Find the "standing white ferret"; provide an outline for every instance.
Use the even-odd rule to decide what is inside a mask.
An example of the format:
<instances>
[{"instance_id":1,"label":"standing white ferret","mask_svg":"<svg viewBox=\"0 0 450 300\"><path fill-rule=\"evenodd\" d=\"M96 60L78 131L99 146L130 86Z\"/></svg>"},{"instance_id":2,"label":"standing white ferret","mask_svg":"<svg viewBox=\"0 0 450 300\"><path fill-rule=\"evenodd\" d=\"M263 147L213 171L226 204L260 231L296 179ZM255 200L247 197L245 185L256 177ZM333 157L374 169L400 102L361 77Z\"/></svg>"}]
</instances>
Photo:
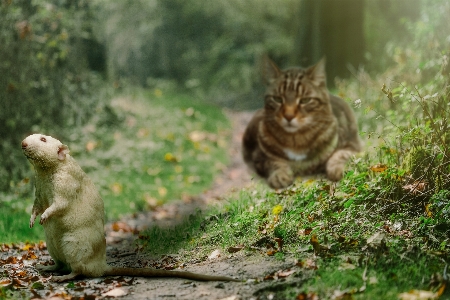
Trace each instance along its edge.
<instances>
[{"instance_id":1,"label":"standing white ferret","mask_svg":"<svg viewBox=\"0 0 450 300\"><path fill-rule=\"evenodd\" d=\"M59 282L70 280L80 275L88 277L113 276L176 277L206 281L240 281L229 277L221 276L212 276L181 271L171 271L146 268L120 268L112 267L106 264L106 243L104 231L104 205L101 197L93 183L73 158L69 154L69 148L53 137L40 134L34 134L29 136L22 141L23 152L34 167L35 173L35 199L30 220L30 228L33 227L36 217L40 214L40 223L44 228L48 251L56 264L48 266L37 265L38 269L44 271L57 271L70 273L62 276L53 276L53 280Z\"/></svg>"}]
</instances>

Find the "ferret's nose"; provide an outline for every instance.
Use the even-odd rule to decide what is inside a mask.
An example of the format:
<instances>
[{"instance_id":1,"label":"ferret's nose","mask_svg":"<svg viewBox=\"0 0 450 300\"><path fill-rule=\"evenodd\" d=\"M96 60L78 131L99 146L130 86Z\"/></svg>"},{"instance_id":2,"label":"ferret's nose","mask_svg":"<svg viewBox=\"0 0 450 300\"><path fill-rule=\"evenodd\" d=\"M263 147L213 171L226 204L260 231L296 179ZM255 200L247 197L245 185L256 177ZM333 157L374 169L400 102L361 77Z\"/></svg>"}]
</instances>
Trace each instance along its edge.
<instances>
[{"instance_id":1,"label":"ferret's nose","mask_svg":"<svg viewBox=\"0 0 450 300\"><path fill-rule=\"evenodd\" d=\"M28 145L25 141L22 141L22 149L25 149Z\"/></svg>"}]
</instances>

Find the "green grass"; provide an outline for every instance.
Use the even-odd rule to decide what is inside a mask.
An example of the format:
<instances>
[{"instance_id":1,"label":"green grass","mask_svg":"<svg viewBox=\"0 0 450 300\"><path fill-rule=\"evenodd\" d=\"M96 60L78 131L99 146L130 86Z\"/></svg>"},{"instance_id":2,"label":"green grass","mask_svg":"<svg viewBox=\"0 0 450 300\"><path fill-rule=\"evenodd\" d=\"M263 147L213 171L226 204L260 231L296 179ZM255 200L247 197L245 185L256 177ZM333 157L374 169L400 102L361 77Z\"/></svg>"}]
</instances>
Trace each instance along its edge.
<instances>
[{"instance_id":1,"label":"green grass","mask_svg":"<svg viewBox=\"0 0 450 300\"><path fill-rule=\"evenodd\" d=\"M140 243L153 253L181 253L185 259L203 260L211 251L219 248L226 255L228 247L244 246L239 255L269 255L274 261L293 257L299 261L313 260L319 267L298 287L288 285L278 292L275 299L291 299L302 293L316 294L322 299L330 299L338 294L349 299L398 299L400 294L413 290L437 291L443 285L450 252L449 234L450 222L450 154L449 149L450 111L448 107L450 92L439 72L434 81L419 83L414 88L404 83L381 90L382 84L374 80L342 82L337 92L350 103L359 98L357 93L364 90L366 102L355 108L365 144L365 152L352 159L348 164L345 176L339 183L333 184L319 177L301 179L284 191L276 192L261 183L230 196L224 206L206 209L175 229L155 228L141 235ZM284 242L282 251L276 246L279 241ZM307 271L294 265L302 275ZM262 250L255 250L254 245L259 243ZM449 298L448 291L440 299Z\"/></svg>"},{"instance_id":2,"label":"green grass","mask_svg":"<svg viewBox=\"0 0 450 300\"><path fill-rule=\"evenodd\" d=\"M113 98L108 106L100 108L96 115L88 125L70 135L70 140L62 141L68 145L73 156L98 187L104 200L107 219L114 220L122 215L149 209L171 200L180 199L198 194L209 187L218 171L227 164L227 146L229 133L229 123L221 109L214 105L184 94L165 94L160 90L148 91L131 88ZM0 243L7 243L23 241L36 241L44 239L42 228L38 223L33 229L28 229L29 215L33 201L31 197L14 197L13 201L3 202L0 217L0 238ZM24 180L23 190L33 182Z\"/></svg>"},{"instance_id":3,"label":"green grass","mask_svg":"<svg viewBox=\"0 0 450 300\"><path fill-rule=\"evenodd\" d=\"M31 230L29 227L29 223L30 215L24 211L19 211L12 209L8 207L2 207L0 210L0 242L5 243L15 242L38 241L44 239L44 235L43 228L39 224L35 224L35 225Z\"/></svg>"}]
</instances>

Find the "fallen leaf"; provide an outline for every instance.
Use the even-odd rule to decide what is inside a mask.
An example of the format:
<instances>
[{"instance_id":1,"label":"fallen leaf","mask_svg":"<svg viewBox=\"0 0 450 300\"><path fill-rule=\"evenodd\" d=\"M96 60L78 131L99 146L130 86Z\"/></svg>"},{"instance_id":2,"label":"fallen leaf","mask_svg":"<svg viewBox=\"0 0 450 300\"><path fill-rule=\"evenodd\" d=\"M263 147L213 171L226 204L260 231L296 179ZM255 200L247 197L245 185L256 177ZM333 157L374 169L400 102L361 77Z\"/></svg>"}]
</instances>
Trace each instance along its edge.
<instances>
[{"instance_id":1,"label":"fallen leaf","mask_svg":"<svg viewBox=\"0 0 450 300\"><path fill-rule=\"evenodd\" d=\"M446 287L446 283L444 281L439 287L437 291L436 292L438 297L440 297L445 291Z\"/></svg>"},{"instance_id":2,"label":"fallen leaf","mask_svg":"<svg viewBox=\"0 0 450 300\"><path fill-rule=\"evenodd\" d=\"M408 184L402 187L405 190L414 195L418 194L426 190L427 184L425 181L416 181L411 184Z\"/></svg>"},{"instance_id":3,"label":"fallen leaf","mask_svg":"<svg viewBox=\"0 0 450 300\"><path fill-rule=\"evenodd\" d=\"M12 280L10 279L4 279L0 281L0 286L4 287L8 286L12 284Z\"/></svg>"},{"instance_id":4,"label":"fallen leaf","mask_svg":"<svg viewBox=\"0 0 450 300\"><path fill-rule=\"evenodd\" d=\"M114 222L112 225L112 230L118 232L120 231L125 232L133 232L133 228L131 228L131 226L124 222L118 221L119 222Z\"/></svg>"},{"instance_id":5,"label":"fallen leaf","mask_svg":"<svg viewBox=\"0 0 450 300\"><path fill-rule=\"evenodd\" d=\"M285 278L295 273L297 271L293 270L287 269L289 270L283 270L278 272L277 275L280 278Z\"/></svg>"},{"instance_id":6,"label":"fallen leaf","mask_svg":"<svg viewBox=\"0 0 450 300\"><path fill-rule=\"evenodd\" d=\"M236 245L238 246L230 247L228 248L228 252L231 253L235 253L243 249L244 247L244 245Z\"/></svg>"},{"instance_id":7,"label":"fallen leaf","mask_svg":"<svg viewBox=\"0 0 450 300\"><path fill-rule=\"evenodd\" d=\"M319 296L318 298L317 294L311 292L307 294L306 293L302 293L296 296L298 297L294 298L297 300L319 300Z\"/></svg>"},{"instance_id":8,"label":"fallen leaf","mask_svg":"<svg viewBox=\"0 0 450 300\"><path fill-rule=\"evenodd\" d=\"M377 164L370 167L370 169L371 171L376 172L383 172L387 170L387 166L383 164Z\"/></svg>"},{"instance_id":9,"label":"fallen leaf","mask_svg":"<svg viewBox=\"0 0 450 300\"><path fill-rule=\"evenodd\" d=\"M297 262L296 265L303 268L313 270L317 270L318 268L316 261L310 258L306 259L307 260Z\"/></svg>"},{"instance_id":10,"label":"fallen leaf","mask_svg":"<svg viewBox=\"0 0 450 300\"><path fill-rule=\"evenodd\" d=\"M316 234L313 234L310 239L310 243L311 243L316 254L319 254L321 250L321 245L320 245Z\"/></svg>"},{"instance_id":11,"label":"fallen leaf","mask_svg":"<svg viewBox=\"0 0 450 300\"><path fill-rule=\"evenodd\" d=\"M29 250L34 248L34 244L26 243L22 248L21 250L28 251L29 251Z\"/></svg>"},{"instance_id":12,"label":"fallen leaf","mask_svg":"<svg viewBox=\"0 0 450 300\"><path fill-rule=\"evenodd\" d=\"M267 251L267 255L270 256L272 256L276 254L278 251L274 249L270 249Z\"/></svg>"},{"instance_id":13,"label":"fallen leaf","mask_svg":"<svg viewBox=\"0 0 450 300\"><path fill-rule=\"evenodd\" d=\"M127 295L127 293L124 289L120 288L115 288L107 292L102 294L102 296L107 297L120 297L126 295Z\"/></svg>"},{"instance_id":14,"label":"fallen leaf","mask_svg":"<svg viewBox=\"0 0 450 300\"><path fill-rule=\"evenodd\" d=\"M216 259L220 257L221 256L220 252L221 251L217 249L213 251L208 257L208 259Z\"/></svg>"},{"instance_id":15,"label":"fallen leaf","mask_svg":"<svg viewBox=\"0 0 450 300\"><path fill-rule=\"evenodd\" d=\"M22 259L25 260L37 259L38 258L34 252L30 250L27 253L22 256Z\"/></svg>"}]
</instances>

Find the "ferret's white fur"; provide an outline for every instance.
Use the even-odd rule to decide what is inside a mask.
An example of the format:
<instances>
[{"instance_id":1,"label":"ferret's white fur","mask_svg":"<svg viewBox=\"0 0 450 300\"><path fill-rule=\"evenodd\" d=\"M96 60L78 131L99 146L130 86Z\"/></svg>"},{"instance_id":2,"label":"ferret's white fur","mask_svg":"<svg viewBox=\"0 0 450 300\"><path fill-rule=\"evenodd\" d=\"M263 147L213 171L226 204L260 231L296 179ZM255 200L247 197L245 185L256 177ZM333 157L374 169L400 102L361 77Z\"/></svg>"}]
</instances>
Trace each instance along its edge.
<instances>
[{"instance_id":1,"label":"ferret's white fur","mask_svg":"<svg viewBox=\"0 0 450 300\"><path fill-rule=\"evenodd\" d=\"M27 146L22 150L34 167L35 173L36 196L30 221L30 228L33 227L36 216L41 215L40 220L45 232L48 251L55 262L55 266L40 268L48 271L64 269L72 273L66 276L82 274L89 277L97 277L103 275L109 266L106 264L104 228L104 206L103 201L93 183L76 162L70 155L68 147L55 138L38 134L32 134L23 141ZM60 279L66 279L62 275Z\"/></svg>"},{"instance_id":2,"label":"ferret's white fur","mask_svg":"<svg viewBox=\"0 0 450 300\"><path fill-rule=\"evenodd\" d=\"M35 169L35 199L30 220L30 228L33 227L36 217L40 214L40 223L44 228L48 250L56 265L50 266L37 266L42 271L66 271L71 273L63 276L54 276L53 281L63 281L70 280L79 275L90 277L99 277L105 275L115 275L157 277L178 277L197 280L209 280L238 281L224 276L212 276L180 271L172 271L143 268L138 269L128 268L115 268L106 264L106 245L104 233L104 205L102 199L93 183L73 158L69 154L69 148L56 139L42 134L33 134L24 139L22 143L23 151Z\"/></svg>"}]
</instances>

